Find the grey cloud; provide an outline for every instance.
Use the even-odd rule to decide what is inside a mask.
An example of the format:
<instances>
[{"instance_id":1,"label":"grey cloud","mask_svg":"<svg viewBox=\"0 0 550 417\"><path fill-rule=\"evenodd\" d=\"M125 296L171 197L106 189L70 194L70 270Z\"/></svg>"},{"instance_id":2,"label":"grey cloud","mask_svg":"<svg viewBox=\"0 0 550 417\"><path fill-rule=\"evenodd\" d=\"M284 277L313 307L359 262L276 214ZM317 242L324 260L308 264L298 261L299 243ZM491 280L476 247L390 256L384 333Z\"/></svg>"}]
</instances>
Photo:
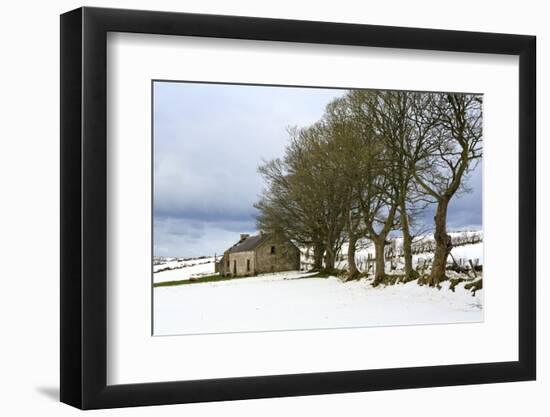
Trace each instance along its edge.
<instances>
[{"instance_id":1,"label":"grey cloud","mask_svg":"<svg viewBox=\"0 0 550 417\"><path fill-rule=\"evenodd\" d=\"M308 125L320 118L326 105L330 100L343 94L343 90L323 89L267 87L189 83L156 82L154 88L154 253L158 255L193 256L205 255L225 249L236 240L239 232L255 232L254 207L263 186L256 168L261 160L282 156L288 139L286 128L293 125ZM449 209L449 226L458 228L462 225L481 224L481 169L476 169L471 178L473 193L454 198ZM428 226L433 218L433 206L422 218Z\"/></svg>"},{"instance_id":2,"label":"grey cloud","mask_svg":"<svg viewBox=\"0 0 550 417\"><path fill-rule=\"evenodd\" d=\"M262 189L262 183L256 169L261 160L282 156L287 139L286 126L311 124L321 116L325 106L331 99L342 94L342 90L269 87L162 82L155 83L154 120L154 227L155 253L186 256L225 247L234 242L239 232L255 232L255 211L253 207Z\"/></svg>"}]
</instances>

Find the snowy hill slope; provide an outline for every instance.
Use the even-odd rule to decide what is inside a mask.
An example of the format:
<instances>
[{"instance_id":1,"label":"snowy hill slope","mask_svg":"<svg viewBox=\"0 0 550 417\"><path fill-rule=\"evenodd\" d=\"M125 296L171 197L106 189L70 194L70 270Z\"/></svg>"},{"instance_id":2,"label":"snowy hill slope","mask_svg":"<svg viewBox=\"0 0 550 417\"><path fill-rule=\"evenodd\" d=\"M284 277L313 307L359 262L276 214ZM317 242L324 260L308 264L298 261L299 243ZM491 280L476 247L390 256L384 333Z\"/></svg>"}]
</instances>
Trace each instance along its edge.
<instances>
[{"instance_id":1,"label":"snowy hill slope","mask_svg":"<svg viewBox=\"0 0 550 417\"><path fill-rule=\"evenodd\" d=\"M211 275L215 273L215 257L200 257L202 258L197 258L182 260L175 258L165 258L164 261L158 261L159 263L153 266L154 273L153 278L154 283L179 280L184 280L197 277Z\"/></svg>"},{"instance_id":2,"label":"snowy hill slope","mask_svg":"<svg viewBox=\"0 0 550 417\"><path fill-rule=\"evenodd\" d=\"M154 335L285 330L292 329L311 329L422 324L458 323L483 321L483 291L478 291L475 296L460 286L453 292L448 289L449 282L444 283L441 290L419 285L414 282L392 286L373 288L368 280L343 283L337 278L309 278L309 274L297 271L256 276L244 279L170 287L159 287L154 289Z\"/></svg>"}]
</instances>

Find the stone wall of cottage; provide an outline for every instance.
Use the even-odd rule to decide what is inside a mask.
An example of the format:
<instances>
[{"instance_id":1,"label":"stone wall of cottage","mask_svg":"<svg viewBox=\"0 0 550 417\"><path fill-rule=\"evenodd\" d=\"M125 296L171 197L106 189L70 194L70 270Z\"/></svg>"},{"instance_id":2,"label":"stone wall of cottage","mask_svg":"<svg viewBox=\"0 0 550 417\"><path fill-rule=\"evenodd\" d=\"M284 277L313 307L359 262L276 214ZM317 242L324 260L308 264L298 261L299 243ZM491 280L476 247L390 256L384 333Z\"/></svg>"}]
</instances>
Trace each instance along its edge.
<instances>
[{"instance_id":1,"label":"stone wall of cottage","mask_svg":"<svg viewBox=\"0 0 550 417\"><path fill-rule=\"evenodd\" d=\"M255 275L255 260L254 251L248 251L244 252L228 253L229 265L229 274L233 276L240 276ZM226 262L226 269L227 267L227 260Z\"/></svg>"},{"instance_id":2,"label":"stone wall of cottage","mask_svg":"<svg viewBox=\"0 0 550 417\"><path fill-rule=\"evenodd\" d=\"M256 273L264 273L285 271L292 270L298 270L300 267L300 251L290 242L282 242L269 239L256 248Z\"/></svg>"},{"instance_id":3,"label":"stone wall of cottage","mask_svg":"<svg viewBox=\"0 0 550 417\"><path fill-rule=\"evenodd\" d=\"M226 252L222 258L215 264L215 272L223 276L250 276L255 274L255 258L254 251L249 251L245 252L240 252L234 253Z\"/></svg>"}]
</instances>

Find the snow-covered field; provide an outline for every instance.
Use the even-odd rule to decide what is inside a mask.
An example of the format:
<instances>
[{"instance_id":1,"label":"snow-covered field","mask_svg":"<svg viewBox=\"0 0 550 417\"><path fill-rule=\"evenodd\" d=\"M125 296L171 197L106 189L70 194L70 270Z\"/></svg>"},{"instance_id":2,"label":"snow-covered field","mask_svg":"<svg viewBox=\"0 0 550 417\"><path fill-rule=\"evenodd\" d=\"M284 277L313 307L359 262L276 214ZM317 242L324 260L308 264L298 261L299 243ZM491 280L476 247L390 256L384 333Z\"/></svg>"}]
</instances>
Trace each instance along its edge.
<instances>
[{"instance_id":1,"label":"snow-covered field","mask_svg":"<svg viewBox=\"0 0 550 417\"><path fill-rule=\"evenodd\" d=\"M344 283L337 277L317 278L304 271L292 271L224 281L160 287L154 287L154 335L161 335L287 330L401 325L477 322L483 321L483 290L477 291L475 296L460 283L452 293L449 281L441 283L441 289L418 285L415 280L406 284L372 287L370 278ZM162 259L154 268L154 283L177 281L214 274L214 256L200 259ZM477 260L483 265L483 242L453 247L452 254L456 260ZM366 246L357 251L356 258L360 269L364 270L369 253L374 254L373 246ZM433 254L429 252L414 254L414 266L432 258ZM344 255L336 266L346 268L345 256L346 248L342 249ZM302 266L307 267L310 260L303 255Z\"/></svg>"},{"instance_id":2,"label":"snow-covered field","mask_svg":"<svg viewBox=\"0 0 550 417\"><path fill-rule=\"evenodd\" d=\"M367 280L344 283L337 278L308 278L309 274L296 271L225 281L178 286L154 288L154 335L175 335L182 334L307 329L447 323L478 322L483 320L483 289L474 296L459 285L453 294L448 288L449 282L444 282L440 290L419 285L415 282L384 287L373 288Z\"/></svg>"},{"instance_id":3,"label":"snow-covered field","mask_svg":"<svg viewBox=\"0 0 550 417\"><path fill-rule=\"evenodd\" d=\"M214 274L215 266L214 257L207 257L180 261L176 259L170 260L162 264L154 265L153 282L157 283L169 281L186 280L190 278L195 278ZM160 270L162 272L156 272Z\"/></svg>"}]
</instances>

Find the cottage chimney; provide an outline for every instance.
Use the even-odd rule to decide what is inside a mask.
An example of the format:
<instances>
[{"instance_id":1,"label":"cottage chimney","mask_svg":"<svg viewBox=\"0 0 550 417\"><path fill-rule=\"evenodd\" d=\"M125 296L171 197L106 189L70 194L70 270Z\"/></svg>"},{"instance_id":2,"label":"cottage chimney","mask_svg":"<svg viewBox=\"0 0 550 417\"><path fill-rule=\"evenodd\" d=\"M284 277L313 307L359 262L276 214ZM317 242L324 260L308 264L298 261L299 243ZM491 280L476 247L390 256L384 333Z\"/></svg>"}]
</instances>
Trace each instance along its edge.
<instances>
[{"instance_id":1,"label":"cottage chimney","mask_svg":"<svg viewBox=\"0 0 550 417\"><path fill-rule=\"evenodd\" d=\"M247 234L240 234L240 242L244 241L246 239L251 235Z\"/></svg>"}]
</instances>

